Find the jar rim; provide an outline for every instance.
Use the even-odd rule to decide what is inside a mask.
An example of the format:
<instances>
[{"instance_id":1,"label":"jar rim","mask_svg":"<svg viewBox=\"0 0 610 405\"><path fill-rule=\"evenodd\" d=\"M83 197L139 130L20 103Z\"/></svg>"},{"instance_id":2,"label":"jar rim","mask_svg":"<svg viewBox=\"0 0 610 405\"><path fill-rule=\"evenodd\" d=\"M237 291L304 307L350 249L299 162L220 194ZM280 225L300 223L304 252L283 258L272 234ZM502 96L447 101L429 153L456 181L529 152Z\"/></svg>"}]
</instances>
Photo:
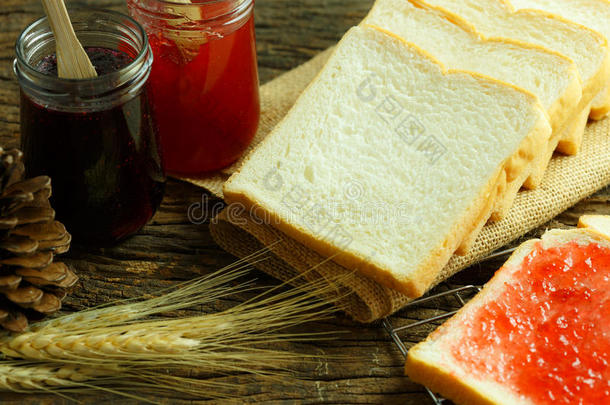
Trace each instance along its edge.
<instances>
[{"instance_id":1,"label":"jar rim","mask_svg":"<svg viewBox=\"0 0 610 405\"><path fill-rule=\"evenodd\" d=\"M74 13L86 11L87 12L104 14L127 19L137 27L138 33L142 39L142 46L139 50L137 56L125 66L109 74L94 77L87 79L80 79L62 78L42 73L29 63L22 51L20 45L28 34L34 29L41 24L48 23L48 18L44 16L34 21L24 28L18 37L15 44L15 49L16 57L20 67L25 67L30 75L44 80L53 82L58 85L63 84L81 84L85 82L93 83L106 80L109 75L120 75L134 68L134 66L141 65L149 52L149 44L148 37L142 25L130 16L126 14L116 11L97 8L91 8L75 7L68 11L71 16Z\"/></svg>"},{"instance_id":2,"label":"jar rim","mask_svg":"<svg viewBox=\"0 0 610 405\"><path fill-rule=\"evenodd\" d=\"M189 3L185 3L181 1L173 0L155 0L161 3L165 3L174 5L178 5L193 6L210 4L224 2L235 1L237 0L194 0L197 2L193 3L193 2Z\"/></svg>"},{"instance_id":3,"label":"jar rim","mask_svg":"<svg viewBox=\"0 0 610 405\"><path fill-rule=\"evenodd\" d=\"M194 0L190 3L185 3L179 0L127 0L129 8L131 3L135 7L156 14L159 12L156 7L166 7L188 13L192 9L200 10L206 7L216 5L227 5L227 7L222 9L218 13L214 13L210 16L203 17L197 20L204 22L209 22L217 20L221 20L233 15L249 10L254 4L254 0ZM167 11L163 11L162 15L168 15ZM194 21L192 17L189 17L190 22Z\"/></svg>"},{"instance_id":4,"label":"jar rim","mask_svg":"<svg viewBox=\"0 0 610 405\"><path fill-rule=\"evenodd\" d=\"M183 6L187 7L207 5L226 2L241 2L238 0L196 0L190 3L185 3L181 1L177 0L152 0L161 3L168 4L174 6ZM254 0L241 0L241 1L246 2L251 2Z\"/></svg>"}]
</instances>

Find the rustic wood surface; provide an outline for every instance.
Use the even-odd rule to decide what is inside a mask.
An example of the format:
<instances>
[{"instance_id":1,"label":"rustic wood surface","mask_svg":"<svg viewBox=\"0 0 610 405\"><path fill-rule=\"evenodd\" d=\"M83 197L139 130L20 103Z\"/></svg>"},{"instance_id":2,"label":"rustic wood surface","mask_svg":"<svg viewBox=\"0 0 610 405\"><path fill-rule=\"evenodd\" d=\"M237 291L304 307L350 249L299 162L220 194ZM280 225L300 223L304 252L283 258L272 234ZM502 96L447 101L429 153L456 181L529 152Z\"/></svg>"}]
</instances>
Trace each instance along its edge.
<instances>
[{"instance_id":1,"label":"rustic wood surface","mask_svg":"<svg viewBox=\"0 0 610 405\"><path fill-rule=\"evenodd\" d=\"M200 200L205 193L194 186L170 179L162 207L152 222L137 235L117 247L109 249L74 248L67 256L81 277L80 285L65 302L65 310L72 311L104 303L112 300L150 294L162 287L212 271L232 262L234 258L218 248L211 239L206 225L192 225L187 218L187 208ZM300 352L347 356L340 360L328 359L300 366L293 380L273 381L242 375L228 377L241 397L238 403L260 402L275 403L341 403L426 404L431 402L422 387L411 382L402 375L403 358L379 324L363 326L338 316L335 320L305 326L309 331L334 330L343 332L337 340L292 347ZM306 61L320 51L335 43L349 27L358 23L374 0L256 0L256 19L260 75L262 83ZM35 0L0 0L0 144L7 147L19 146L19 88L12 70L15 38L24 27L42 14L40 2ZM548 226L573 226L582 213L609 213L610 189L605 189L562 214ZM392 318L393 325L398 326L447 311L455 306L455 301L430 302L420 309L402 313ZM485 282L501 262L496 261L475 266L454 278L452 282L456 284ZM69 401L53 395L34 395L0 394L0 402L7 404L63 404ZM84 403L135 403L112 395L98 394L93 396L77 396ZM70 6L80 3L125 11L124 0L97 0L81 2L69 1ZM408 345L425 337L432 325L402 336ZM168 403L202 403L175 394L161 401ZM217 310L234 305L236 299L227 299L214 304L210 310ZM255 270L252 275L263 283L274 282Z\"/></svg>"}]
</instances>

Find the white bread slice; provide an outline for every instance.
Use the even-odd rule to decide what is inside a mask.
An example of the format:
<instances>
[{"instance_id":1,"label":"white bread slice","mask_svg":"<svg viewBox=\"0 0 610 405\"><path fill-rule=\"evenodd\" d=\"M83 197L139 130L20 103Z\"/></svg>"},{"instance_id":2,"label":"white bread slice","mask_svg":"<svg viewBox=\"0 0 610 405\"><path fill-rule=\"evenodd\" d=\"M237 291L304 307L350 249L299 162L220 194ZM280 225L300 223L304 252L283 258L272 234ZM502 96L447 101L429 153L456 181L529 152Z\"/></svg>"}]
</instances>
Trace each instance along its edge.
<instances>
[{"instance_id":1,"label":"white bread slice","mask_svg":"<svg viewBox=\"0 0 610 405\"><path fill-rule=\"evenodd\" d=\"M610 42L610 1L606 0L510 0L510 3L517 9L537 9L558 15L568 20L573 21L589 28L601 34ZM596 97L591 108L591 119L598 120L604 118L610 111L610 85L606 84L606 86Z\"/></svg>"},{"instance_id":2,"label":"white bread slice","mask_svg":"<svg viewBox=\"0 0 610 405\"><path fill-rule=\"evenodd\" d=\"M591 231L594 232L603 237L610 237L610 216L604 215L584 215L579 218L578 227L581 228L586 228Z\"/></svg>"},{"instance_id":3,"label":"white bread slice","mask_svg":"<svg viewBox=\"0 0 610 405\"><path fill-rule=\"evenodd\" d=\"M540 403L527 396L528 392L520 392L513 388L510 381L504 382L497 381L490 373L475 372L454 357L458 354L453 347L464 337L469 324L475 321L478 325L479 320L474 317L478 309L487 307L507 288L511 288L516 294L520 287L508 287L515 279L515 272L525 265L524 261L534 250L539 242L544 250L575 242L582 246L596 244L610 249L610 218L606 216L591 216L581 218L581 225L586 229L560 230L552 230L545 233L542 238L526 241L517 249L504 265L475 297L453 317L437 329L424 341L409 349L405 366L405 373L414 381L425 385L433 391L438 393L458 404L471 405L486 404L503 405L522 404L526 405ZM494 324L490 319L488 336L492 335ZM473 343L467 350L477 350L477 343ZM544 302L540 302L540 308L550 308L545 306ZM505 369L511 370L510 364L504 364ZM494 362L492 366L502 366ZM514 334L519 333L516 326ZM487 359L490 363L496 359ZM574 391L573 387L565 387Z\"/></svg>"},{"instance_id":4,"label":"white bread slice","mask_svg":"<svg viewBox=\"0 0 610 405\"><path fill-rule=\"evenodd\" d=\"M585 108L605 87L610 76L610 55L605 38L600 34L581 25L571 22L560 17L537 10L516 10L505 0L410 0L421 6L436 6L458 15L473 25L477 31L485 37L505 37L528 43L535 44L560 53L570 58L577 64L583 84L583 94L579 111ZM579 149L582 139L572 139L568 137L560 140L557 151L565 153Z\"/></svg>"},{"instance_id":5,"label":"white bread slice","mask_svg":"<svg viewBox=\"0 0 610 405\"><path fill-rule=\"evenodd\" d=\"M508 168L507 186L505 194L499 196L492 215L492 220L499 220L506 215L526 178L539 180L530 184L535 187L542 177L558 143L562 130L570 118L576 115L582 92L578 70L575 64L564 56L537 46L519 43L505 39L483 40L472 27L458 17L433 8L420 8L406 0L377 0L363 23L379 26L424 49L448 68L472 71L509 83L529 91L538 97L548 113L553 132L545 153L537 153L536 160L531 168Z\"/></svg>"},{"instance_id":6,"label":"white bread slice","mask_svg":"<svg viewBox=\"0 0 610 405\"><path fill-rule=\"evenodd\" d=\"M354 27L344 36L325 67L299 98L287 115L253 152L223 187L227 203L242 204L294 239L348 268L354 268L383 284L412 297L420 296L428 289L479 216L495 188L504 164L527 138L544 139L551 131L543 108L533 95L497 81L467 72L448 70L420 49L378 29L367 27ZM371 218L371 205L391 215L389 220Z\"/></svg>"}]
</instances>

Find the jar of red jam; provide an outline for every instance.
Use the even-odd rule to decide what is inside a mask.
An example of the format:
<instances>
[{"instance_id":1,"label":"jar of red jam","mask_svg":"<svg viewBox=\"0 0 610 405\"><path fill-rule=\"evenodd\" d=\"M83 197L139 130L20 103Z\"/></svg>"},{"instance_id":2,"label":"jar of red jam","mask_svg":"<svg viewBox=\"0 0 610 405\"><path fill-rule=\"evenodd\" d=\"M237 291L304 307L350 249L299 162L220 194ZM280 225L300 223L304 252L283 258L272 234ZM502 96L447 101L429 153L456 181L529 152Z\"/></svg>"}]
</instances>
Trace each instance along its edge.
<instances>
[{"instance_id":1,"label":"jar of red jam","mask_svg":"<svg viewBox=\"0 0 610 405\"><path fill-rule=\"evenodd\" d=\"M27 176L47 175L51 177L53 185L52 203L58 219L62 221L73 235L75 242L112 244L140 230L151 218L160 204L164 192L165 176L161 159L157 130L150 104L147 85L153 60L152 53L144 30L136 21L125 15L116 12L83 10L70 13L76 33L97 70L98 78L80 80L58 79L54 38L46 18L38 20L24 30L17 42L14 68L21 87L21 136Z\"/></svg>"},{"instance_id":2,"label":"jar of red jam","mask_svg":"<svg viewBox=\"0 0 610 405\"><path fill-rule=\"evenodd\" d=\"M162 147L168 173L188 175L198 175L228 166L239 158L252 140L258 127L260 108L253 10L254 0L176 0L172 1L152 0L127 0L127 5L132 16L144 26L148 34L155 58L151 78L153 104L157 115Z\"/></svg>"}]
</instances>

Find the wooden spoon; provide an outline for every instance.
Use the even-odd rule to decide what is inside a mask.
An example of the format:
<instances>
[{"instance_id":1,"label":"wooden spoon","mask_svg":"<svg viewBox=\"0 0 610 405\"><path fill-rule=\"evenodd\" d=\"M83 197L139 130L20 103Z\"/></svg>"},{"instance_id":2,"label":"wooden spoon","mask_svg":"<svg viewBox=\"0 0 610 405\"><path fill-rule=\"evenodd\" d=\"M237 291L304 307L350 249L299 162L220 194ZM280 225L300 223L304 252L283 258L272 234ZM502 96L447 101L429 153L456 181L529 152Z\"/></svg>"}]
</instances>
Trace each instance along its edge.
<instances>
[{"instance_id":1,"label":"wooden spoon","mask_svg":"<svg viewBox=\"0 0 610 405\"><path fill-rule=\"evenodd\" d=\"M97 77L97 73L83 47L76 35L71 22L65 5L64 0L41 0L56 40L56 50L58 70L58 75L60 78L75 79L87 79Z\"/></svg>"},{"instance_id":2,"label":"wooden spoon","mask_svg":"<svg viewBox=\"0 0 610 405\"><path fill-rule=\"evenodd\" d=\"M166 37L175 42L182 57L184 62L188 62L197 56L200 46L204 43L208 41L206 33L194 31L192 33L188 34L184 32L176 34L171 30L165 33ZM195 8L191 8L181 9L181 14L187 19L193 21L199 21L202 17L200 7L204 5L199 5ZM193 5L194 3L190 0L173 0L174 3L188 5ZM179 24L170 21L168 25L175 27L180 31Z\"/></svg>"}]
</instances>

